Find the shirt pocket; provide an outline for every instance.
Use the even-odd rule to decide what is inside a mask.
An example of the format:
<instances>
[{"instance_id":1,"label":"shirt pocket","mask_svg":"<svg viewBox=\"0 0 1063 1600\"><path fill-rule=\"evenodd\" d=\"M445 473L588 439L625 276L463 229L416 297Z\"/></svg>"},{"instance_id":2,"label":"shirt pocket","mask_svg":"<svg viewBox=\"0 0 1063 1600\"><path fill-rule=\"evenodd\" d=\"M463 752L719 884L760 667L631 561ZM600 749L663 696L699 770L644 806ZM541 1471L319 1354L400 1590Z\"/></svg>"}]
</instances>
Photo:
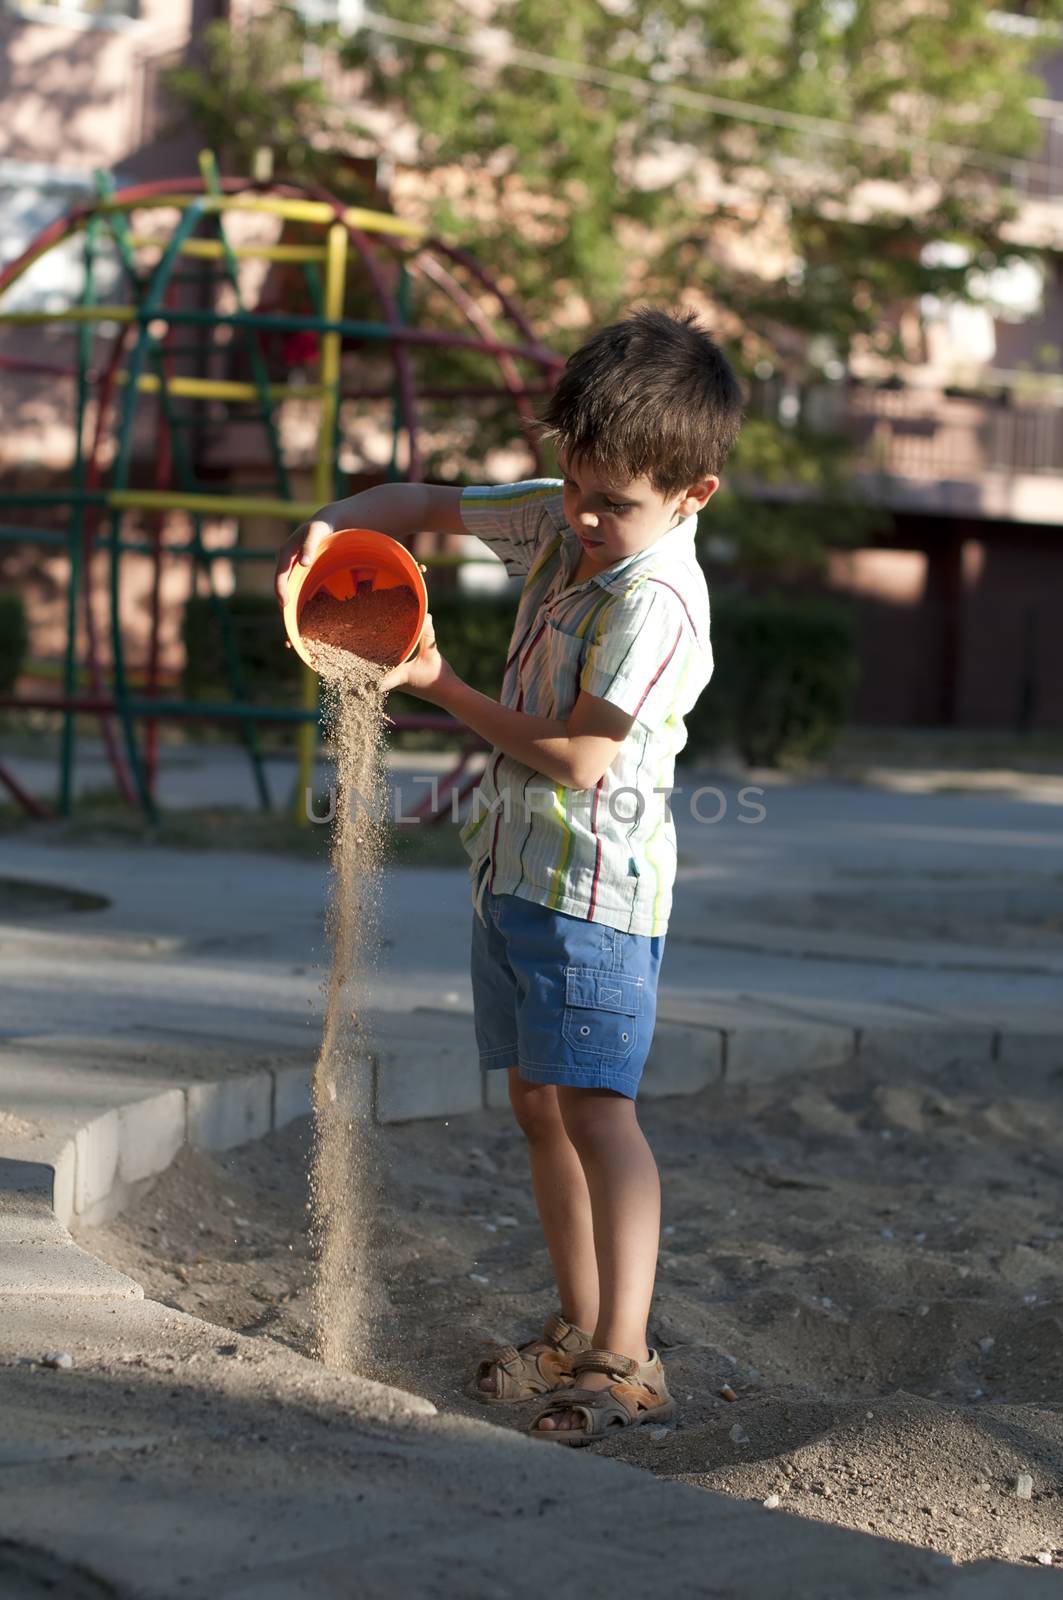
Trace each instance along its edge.
<instances>
[{"instance_id":1,"label":"shirt pocket","mask_svg":"<svg viewBox=\"0 0 1063 1600\"><path fill-rule=\"evenodd\" d=\"M551 708L542 714L564 719L570 715L580 690L580 680L585 652L586 640L583 635L567 632L548 617L543 641L547 651L544 682Z\"/></svg>"},{"instance_id":2,"label":"shirt pocket","mask_svg":"<svg viewBox=\"0 0 1063 1600\"><path fill-rule=\"evenodd\" d=\"M643 1003L643 985L641 979L605 970L570 966L565 969L565 1004L562 1021L562 1038L575 1050L619 1060L625 1059L635 1049Z\"/></svg>"}]
</instances>

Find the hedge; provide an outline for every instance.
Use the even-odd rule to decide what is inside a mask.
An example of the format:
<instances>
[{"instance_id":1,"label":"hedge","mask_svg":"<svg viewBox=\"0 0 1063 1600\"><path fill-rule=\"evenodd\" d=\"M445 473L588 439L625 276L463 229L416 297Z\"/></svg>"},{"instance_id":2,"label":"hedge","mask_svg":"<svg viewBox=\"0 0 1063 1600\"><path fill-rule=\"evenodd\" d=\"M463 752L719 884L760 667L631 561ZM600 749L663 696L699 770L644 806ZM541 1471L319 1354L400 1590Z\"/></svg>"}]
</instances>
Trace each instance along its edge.
<instances>
[{"instance_id":1,"label":"hedge","mask_svg":"<svg viewBox=\"0 0 1063 1600\"><path fill-rule=\"evenodd\" d=\"M822 756L836 739L850 711L858 677L852 614L828 599L772 596L721 595L713 604L712 638L715 666L713 678L687 722L691 754L725 744L734 746L748 763L768 767Z\"/></svg>"},{"instance_id":2,"label":"hedge","mask_svg":"<svg viewBox=\"0 0 1063 1600\"><path fill-rule=\"evenodd\" d=\"M712 600L714 676L688 719L686 755L696 757L730 744L751 764L771 766L822 756L837 736L849 712L858 676L851 615L827 599L720 594ZM457 674L481 692L498 697L515 615L515 595L472 595L440 591L431 597L431 611L443 653ZM265 596L235 595L223 601L249 699L297 703L299 659L285 647L276 602ZM230 697L220 623L213 602L198 596L187 603L184 625L186 651L185 692L192 698ZM434 709L415 697L396 694L389 699L393 715Z\"/></svg>"},{"instance_id":3,"label":"hedge","mask_svg":"<svg viewBox=\"0 0 1063 1600\"><path fill-rule=\"evenodd\" d=\"M24 605L20 596L13 593L0 593L0 692L6 693L13 690L22 670L27 650L28 632Z\"/></svg>"},{"instance_id":4,"label":"hedge","mask_svg":"<svg viewBox=\"0 0 1063 1600\"><path fill-rule=\"evenodd\" d=\"M219 600L194 595L186 604L181 634L186 654L182 688L189 699L228 699L236 697L236 687L228 670L225 634L227 626L243 692L242 697L256 703L297 703L301 664L294 651L287 649L284 628L276 601L270 596L237 593Z\"/></svg>"}]
</instances>

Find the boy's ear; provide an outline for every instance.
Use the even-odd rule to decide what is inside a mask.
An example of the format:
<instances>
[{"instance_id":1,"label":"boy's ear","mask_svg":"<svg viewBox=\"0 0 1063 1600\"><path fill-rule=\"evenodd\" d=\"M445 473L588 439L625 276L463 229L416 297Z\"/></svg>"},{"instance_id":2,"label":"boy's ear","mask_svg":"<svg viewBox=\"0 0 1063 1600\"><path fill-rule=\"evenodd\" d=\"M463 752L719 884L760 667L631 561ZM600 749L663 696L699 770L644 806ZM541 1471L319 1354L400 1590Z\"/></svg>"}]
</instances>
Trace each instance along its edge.
<instances>
[{"instance_id":1,"label":"boy's ear","mask_svg":"<svg viewBox=\"0 0 1063 1600\"><path fill-rule=\"evenodd\" d=\"M716 476L709 476L688 487L678 507L680 514L685 518L700 511L707 503L719 486L720 479Z\"/></svg>"}]
</instances>

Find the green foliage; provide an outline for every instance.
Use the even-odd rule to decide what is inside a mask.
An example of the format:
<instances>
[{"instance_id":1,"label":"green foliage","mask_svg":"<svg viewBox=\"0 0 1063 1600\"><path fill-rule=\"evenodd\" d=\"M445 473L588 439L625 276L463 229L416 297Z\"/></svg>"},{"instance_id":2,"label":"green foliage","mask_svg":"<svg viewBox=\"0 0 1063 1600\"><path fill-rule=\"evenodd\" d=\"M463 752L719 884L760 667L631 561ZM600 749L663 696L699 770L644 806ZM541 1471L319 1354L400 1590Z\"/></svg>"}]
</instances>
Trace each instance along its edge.
<instances>
[{"instance_id":1,"label":"green foliage","mask_svg":"<svg viewBox=\"0 0 1063 1600\"><path fill-rule=\"evenodd\" d=\"M853 332L881 326L884 304L934 286L917 253L921 240L957 235L995 250L1009 204L999 185L1008 161L1033 149L1038 131L1027 101L1044 90L1030 64L1046 44L1029 34L1001 31L979 0L897 9L894 0L803 0L782 8L772 0L716 0L712 7L692 7L687 0L658 0L651 10L597 0L495 0L489 15L499 37L488 58L477 47L480 11L462 11L445 0L392 0L387 14L410 38L366 27L343 46L347 59L366 73L367 99L402 115L415 127L418 164L425 174L463 172L464 199L451 184L437 184L436 226L476 247L564 346L582 334L580 318L551 326L568 292L582 297L592 322L610 317L641 293L669 299L680 287L705 288L772 347L781 327L825 330L845 347ZM931 202L845 221L845 203L862 181L924 185L929 178L938 190ZM727 243L773 218L780 224L783 281L765 286L760 259L739 267ZM699 186L707 165L741 184L740 206L707 200ZM1050 21L1063 15L1063 0L1045 0L1026 11ZM726 113L722 102L753 107L753 119ZM961 148L975 147L986 159L968 161Z\"/></svg>"},{"instance_id":2,"label":"green foliage","mask_svg":"<svg viewBox=\"0 0 1063 1600\"><path fill-rule=\"evenodd\" d=\"M273 175L343 189L345 174L335 155L363 125L334 101L319 72L319 47L296 11L277 5L240 28L227 19L210 22L201 35L201 59L185 60L165 73L165 86L183 121L193 122L197 135L224 158L228 169L243 176L254 172L261 150L271 154Z\"/></svg>"},{"instance_id":3,"label":"green foliage","mask_svg":"<svg viewBox=\"0 0 1063 1600\"><path fill-rule=\"evenodd\" d=\"M0 593L0 693L13 690L21 672L28 644L28 632L24 605L20 596L12 593Z\"/></svg>"},{"instance_id":4,"label":"green foliage","mask_svg":"<svg viewBox=\"0 0 1063 1600\"><path fill-rule=\"evenodd\" d=\"M187 656L182 686L189 699L226 700L238 696L256 703L297 704L302 663L285 645L284 629L272 597L237 593L217 602L198 595L187 602L181 630ZM483 693L498 697L515 613L515 596L468 596L439 589L431 595L432 616L444 655L462 678ZM436 714L436 708L417 698L397 692L389 696L388 709L391 716ZM231 642L231 656L227 649L221 617L225 617Z\"/></svg>"},{"instance_id":5,"label":"green foliage","mask_svg":"<svg viewBox=\"0 0 1063 1600\"><path fill-rule=\"evenodd\" d=\"M310 36L356 71L366 118L359 147L393 158L389 117L411 138L421 198L413 203L439 233L472 251L527 311L545 341L568 352L588 329L645 300L669 304L688 292L711 305L728 352L746 378L775 372L795 386L843 369L854 349L902 359L897 306L926 294L965 296L978 275L1027 252L1003 240L1016 204L1008 186L1013 162L1033 153L1040 135L1028 101L1046 92L1034 64L1054 43L1028 26L1063 19L1063 0L1025 0L1021 30L1001 26L1002 13L978 0L898 7L894 0L714 0L713 6L659 0L650 8L618 0L496 0L488 7L455 7L450 0L390 0L386 18L347 37L307 28L283 5L239 32L222 23L207 31L205 66L180 68L170 85L212 141L246 155L263 143L274 149L277 171L303 176L349 139L356 123L302 63ZM833 539L855 539L869 523L844 485L845 463L834 444L815 432L797 436L768 416L752 418L734 464L729 505L713 505L745 572L813 566ZM510 412L471 404L430 423L433 474L480 478L485 450L501 441ZM482 364L451 351L417 354L421 381L484 381ZM782 503L762 507L752 481L773 466L829 514ZM444 328L449 313L430 284L416 283L413 316ZM928 264L922 247L938 239L960 242L970 253L965 267Z\"/></svg>"},{"instance_id":6,"label":"green foliage","mask_svg":"<svg viewBox=\"0 0 1063 1600\"><path fill-rule=\"evenodd\" d=\"M751 765L774 766L798 763L825 754L836 738L849 712L858 677L852 616L842 607L820 599L797 599L771 594L763 596L722 595L713 602L714 676L688 720L688 754L695 754L732 744Z\"/></svg>"},{"instance_id":7,"label":"green foliage","mask_svg":"<svg viewBox=\"0 0 1063 1600\"><path fill-rule=\"evenodd\" d=\"M837 737L849 711L858 677L852 619L845 607L821 600L720 594L713 602L714 676L687 721L686 757L696 757L730 745L751 764L771 766L799 763L823 755ZM432 613L442 653L461 678L495 699L499 694L514 618L514 596L436 595L432 599ZM395 694L388 701L391 715L431 710L415 698Z\"/></svg>"}]
</instances>

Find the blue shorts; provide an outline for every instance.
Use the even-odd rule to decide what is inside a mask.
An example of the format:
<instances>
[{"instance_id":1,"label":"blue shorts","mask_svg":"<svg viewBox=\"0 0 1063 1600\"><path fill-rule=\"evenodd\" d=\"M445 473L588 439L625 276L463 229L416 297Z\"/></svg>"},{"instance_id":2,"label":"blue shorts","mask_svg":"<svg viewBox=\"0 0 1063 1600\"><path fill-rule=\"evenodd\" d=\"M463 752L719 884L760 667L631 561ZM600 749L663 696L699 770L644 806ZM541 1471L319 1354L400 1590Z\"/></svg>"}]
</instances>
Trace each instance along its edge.
<instances>
[{"instance_id":1,"label":"blue shorts","mask_svg":"<svg viewBox=\"0 0 1063 1600\"><path fill-rule=\"evenodd\" d=\"M665 937L636 935L559 912L514 895L494 895L482 889L483 922L473 910L471 965L475 1028L481 1069L518 1067L521 1078L538 1083L609 1089L635 1100L655 1027L658 975Z\"/></svg>"}]
</instances>

